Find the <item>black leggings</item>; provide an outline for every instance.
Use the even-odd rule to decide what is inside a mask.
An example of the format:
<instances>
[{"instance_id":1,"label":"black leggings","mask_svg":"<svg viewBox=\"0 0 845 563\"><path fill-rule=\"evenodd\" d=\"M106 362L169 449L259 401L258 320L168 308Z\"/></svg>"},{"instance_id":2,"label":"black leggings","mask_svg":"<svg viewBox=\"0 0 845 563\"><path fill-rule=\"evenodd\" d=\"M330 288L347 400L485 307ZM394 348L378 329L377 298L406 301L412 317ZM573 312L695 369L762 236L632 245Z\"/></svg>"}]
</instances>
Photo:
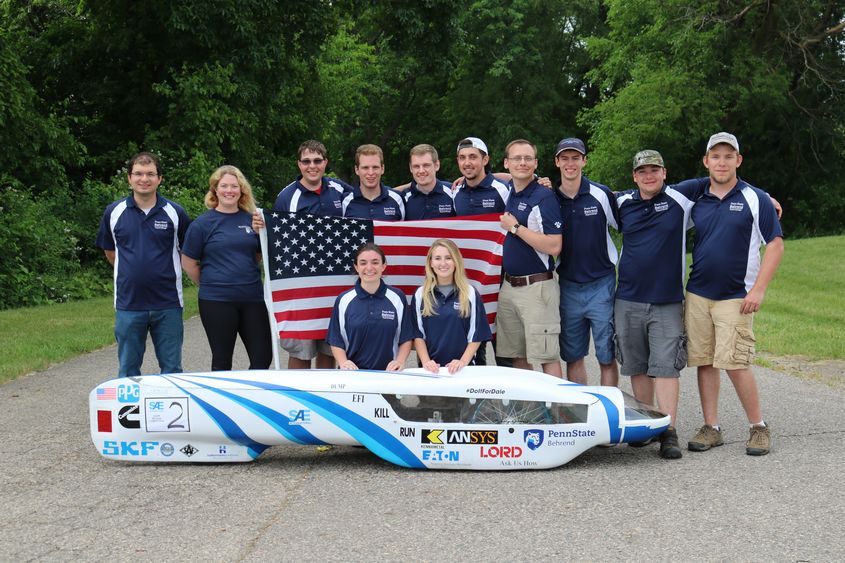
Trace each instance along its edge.
<instances>
[{"instance_id":1,"label":"black leggings","mask_svg":"<svg viewBox=\"0 0 845 563\"><path fill-rule=\"evenodd\" d=\"M234 302L214 301L198 299L201 320L212 352L212 371L231 370L234 348L237 335L239 334L247 352L250 362L249 369L268 369L272 360L272 340L266 306L263 302Z\"/></svg>"}]
</instances>

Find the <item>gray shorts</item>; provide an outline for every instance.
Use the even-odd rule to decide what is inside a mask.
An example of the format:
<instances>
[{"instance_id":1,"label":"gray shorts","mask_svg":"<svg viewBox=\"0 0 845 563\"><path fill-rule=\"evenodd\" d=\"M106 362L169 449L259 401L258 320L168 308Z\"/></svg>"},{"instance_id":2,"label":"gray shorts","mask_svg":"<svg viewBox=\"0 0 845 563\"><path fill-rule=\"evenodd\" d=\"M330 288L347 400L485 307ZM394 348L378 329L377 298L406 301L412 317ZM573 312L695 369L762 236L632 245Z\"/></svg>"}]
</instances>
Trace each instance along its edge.
<instances>
[{"instance_id":1,"label":"gray shorts","mask_svg":"<svg viewBox=\"0 0 845 563\"><path fill-rule=\"evenodd\" d=\"M620 364L620 373L624 376L647 374L652 377L679 377L681 369L685 368L687 357L686 336L684 332L684 303L653 304L634 302L617 299L615 303L616 357Z\"/></svg>"},{"instance_id":2,"label":"gray shorts","mask_svg":"<svg viewBox=\"0 0 845 563\"><path fill-rule=\"evenodd\" d=\"M332 357L331 348L325 340L308 340L286 339L280 339L280 345L290 356L302 360L310 360L316 357L318 353Z\"/></svg>"}]
</instances>

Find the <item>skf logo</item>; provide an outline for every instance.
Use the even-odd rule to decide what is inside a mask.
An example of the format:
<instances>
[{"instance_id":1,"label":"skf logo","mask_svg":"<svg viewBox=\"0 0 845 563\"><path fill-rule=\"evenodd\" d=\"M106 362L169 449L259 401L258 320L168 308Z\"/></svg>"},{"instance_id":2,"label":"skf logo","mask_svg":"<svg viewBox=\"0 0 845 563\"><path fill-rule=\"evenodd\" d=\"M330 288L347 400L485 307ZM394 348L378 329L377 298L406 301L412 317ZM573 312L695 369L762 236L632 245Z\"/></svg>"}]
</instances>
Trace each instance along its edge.
<instances>
[{"instance_id":1,"label":"skf logo","mask_svg":"<svg viewBox=\"0 0 845 563\"><path fill-rule=\"evenodd\" d=\"M423 429L421 435L421 444L498 444L498 431L494 430L436 430Z\"/></svg>"},{"instance_id":2,"label":"skf logo","mask_svg":"<svg viewBox=\"0 0 845 563\"><path fill-rule=\"evenodd\" d=\"M155 450L159 443L156 441L104 441L102 452L105 455L136 456L148 456Z\"/></svg>"},{"instance_id":3,"label":"skf logo","mask_svg":"<svg viewBox=\"0 0 845 563\"><path fill-rule=\"evenodd\" d=\"M540 429L530 429L524 431L524 440L529 449L533 450L537 450L543 443L544 431Z\"/></svg>"}]
</instances>

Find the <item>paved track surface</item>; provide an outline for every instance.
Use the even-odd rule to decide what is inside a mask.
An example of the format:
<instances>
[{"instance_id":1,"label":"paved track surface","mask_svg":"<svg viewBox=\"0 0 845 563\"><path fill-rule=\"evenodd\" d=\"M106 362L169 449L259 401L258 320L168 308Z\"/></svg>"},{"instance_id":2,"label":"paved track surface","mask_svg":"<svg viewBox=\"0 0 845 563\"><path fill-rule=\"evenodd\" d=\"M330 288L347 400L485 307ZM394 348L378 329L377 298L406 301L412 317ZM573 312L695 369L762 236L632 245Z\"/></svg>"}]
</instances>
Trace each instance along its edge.
<instances>
[{"instance_id":1,"label":"paved track surface","mask_svg":"<svg viewBox=\"0 0 845 563\"><path fill-rule=\"evenodd\" d=\"M845 561L845 487L842 480L845 393L773 371L757 368L764 413L776 436L772 454L757 458L744 455L747 425L730 383L724 378L720 411L727 444L706 453L686 452L678 462L659 459L656 447L595 449L555 470L493 473L407 470L387 464L361 448L337 447L323 453L312 447L273 447L253 463L232 465L129 464L101 459L90 440L87 411L88 392L116 370L116 350L111 346L0 387L0 427L3 431L0 479L3 507L0 513L0 561L129 559L250 561L545 560L608 561ZM683 444L692 436L701 418L693 369L683 372L679 430ZM197 318L186 323L185 370L202 371L210 365L204 333ZM145 372L156 373L150 347ZM235 367L246 367L245 355L239 348ZM589 381L598 381L594 364Z\"/></svg>"}]
</instances>

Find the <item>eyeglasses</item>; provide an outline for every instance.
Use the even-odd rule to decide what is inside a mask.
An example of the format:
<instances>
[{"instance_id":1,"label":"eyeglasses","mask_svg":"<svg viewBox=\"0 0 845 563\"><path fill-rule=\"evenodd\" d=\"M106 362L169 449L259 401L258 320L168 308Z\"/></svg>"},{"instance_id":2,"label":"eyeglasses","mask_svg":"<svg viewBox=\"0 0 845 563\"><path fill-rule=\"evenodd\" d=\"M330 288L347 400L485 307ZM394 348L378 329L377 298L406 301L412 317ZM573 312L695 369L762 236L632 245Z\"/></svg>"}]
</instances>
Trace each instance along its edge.
<instances>
[{"instance_id":1,"label":"eyeglasses","mask_svg":"<svg viewBox=\"0 0 845 563\"><path fill-rule=\"evenodd\" d=\"M154 172L132 172L131 175L134 178L139 178L137 179L143 178L154 179L158 177L158 173Z\"/></svg>"},{"instance_id":2,"label":"eyeglasses","mask_svg":"<svg viewBox=\"0 0 845 563\"><path fill-rule=\"evenodd\" d=\"M536 160L536 157L532 156L516 156L514 157L507 157L508 160L516 163L520 163L524 162L529 164L535 160Z\"/></svg>"},{"instance_id":3,"label":"eyeglasses","mask_svg":"<svg viewBox=\"0 0 845 563\"><path fill-rule=\"evenodd\" d=\"M322 158L316 158L312 159L300 159L299 161L302 165L307 166L313 165L318 166L322 165L326 160Z\"/></svg>"}]
</instances>

